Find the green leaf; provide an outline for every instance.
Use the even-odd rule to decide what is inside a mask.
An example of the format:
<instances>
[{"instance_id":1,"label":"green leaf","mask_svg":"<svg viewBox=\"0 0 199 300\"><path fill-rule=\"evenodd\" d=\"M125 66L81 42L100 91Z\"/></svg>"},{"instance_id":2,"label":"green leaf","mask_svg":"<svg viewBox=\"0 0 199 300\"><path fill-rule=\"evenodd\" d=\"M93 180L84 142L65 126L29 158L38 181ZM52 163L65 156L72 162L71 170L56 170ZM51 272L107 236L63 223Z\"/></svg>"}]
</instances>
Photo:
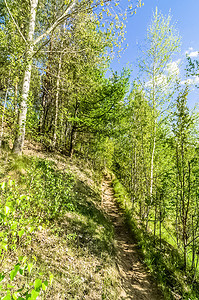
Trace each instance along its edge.
<instances>
[{"instance_id":1,"label":"green leaf","mask_svg":"<svg viewBox=\"0 0 199 300\"><path fill-rule=\"evenodd\" d=\"M6 206L4 207L5 215L7 215L9 213L10 209L10 207Z\"/></svg>"},{"instance_id":2,"label":"green leaf","mask_svg":"<svg viewBox=\"0 0 199 300\"><path fill-rule=\"evenodd\" d=\"M1 185L1 189L4 190L5 189L6 183L4 181Z\"/></svg>"},{"instance_id":3,"label":"green leaf","mask_svg":"<svg viewBox=\"0 0 199 300\"><path fill-rule=\"evenodd\" d=\"M42 281L40 279L36 279L34 283L35 290L36 290L40 289L42 285Z\"/></svg>"},{"instance_id":4,"label":"green leaf","mask_svg":"<svg viewBox=\"0 0 199 300\"><path fill-rule=\"evenodd\" d=\"M22 261L24 257L22 256L21 255L18 259L18 261Z\"/></svg>"},{"instance_id":5,"label":"green leaf","mask_svg":"<svg viewBox=\"0 0 199 300\"><path fill-rule=\"evenodd\" d=\"M2 300L11 300L11 296L10 291L8 291L6 296L1 299Z\"/></svg>"},{"instance_id":6,"label":"green leaf","mask_svg":"<svg viewBox=\"0 0 199 300\"><path fill-rule=\"evenodd\" d=\"M2 300L11 300L11 296L10 295L6 295L3 299L2 297Z\"/></svg>"},{"instance_id":7,"label":"green leaf","mask_svg":"<svg viewBox=\"0 0 199 300\"><path fill-rule=\"evenodd\" d=\"M31 298L29 299L34 300L36 300L39 295L39 292L38 292L34 290L32 290L31 294Z\"/></svg>"},{"instance_id":8,"label":"green leaf","mask_svg":"<svg viewBox=\"0 0 199 300\"><path fill-rule=\"evenodd\" d=\"M15 265L14 270L13 269L10 273L10 276L11 282L17 274L17 272L18 272L20 268L20 264L16 264L18 265Z\"/></svg>"},{"instance_id":9,"label":"green leaf","mask_svg":"<svg viewBox=\"0 0 199 300\"><path fill-rule=\"evenodd\" d=\"M45 291L46 290L48 285L48 281L44 281L42 284L42 289Z\"/></svg>"},{"instance_id":10,"label":"green leaf","mask_svg":"<svg viewBox=\"0 0 199 300\"><path fill-rule=\"evenodd\" d=\"M24 234L25 230L23 229L18 232L18 236L20 237Z\"/></svg>"},{"instance_id":11,"label":"green leaf","mask_svg":"<svg viewBox=\"0 0 199 300\"><path fill-rule=\"evenodd\" d=\"M13 222L13 224L11 226L11 230L15 230L17 228L18 224L18 222Z\"/></svg>"},{"instance_id":12,"label":"green leaf","mask_svg":"<svg viewBox=\"0 0 199 300\"><path fill-rule=\"evenodd\" d=\"M20 268L19 271L20 274L23 275L24 270Z\"/></svg>"},{"instance_id":13,"label":"green leaf","mask_svg":"<svg viewBox=\"0 0 199 300\"><path fill-rule=\"evenodd\" d=\"M33 263L28 263L27 267L28 265L28 272L31 273L33 267Z\"/></svg>"},{"instance_id":14,"label":"green leaf","mask_svg":"<svg viewBox=\"0 0 199 300\"><path fill-rule=\"evenodd\" d=\"M17 292L20 292L24 290L23 286L22 288L18 289Z\"/></svg>"},{"instance_id":15,"label":"green leaf","mask_svg":"<svg viewBox=\"0 0 199 300\"><path fill-rule=\"evenodd\" d=\"M14 180L9 180L9 186L12 186L14 182L12 181Z\"/></svg>"},{"instance_id":16,"label":"green leaf","mask_svg":"<svg viewBox=\"0 0 199 300\"><path fill-rule=\"evenodd\" d=\"M54 277L52 273L51 273L49 278L50 282L50 286L52 284L53 280Z\"/></svg>"},{"instance_id":17,"label":"green leaf","mask_svg":"<svg viewBox=\"0 0 199 300\"><path fill-rule=\"evenodd\" d=\"M14 300L18 300L19 298L18 297L18 293L16 292L12 295L13 299Z\"/></svg>"},{"instance_id":18,"label":"green leaf","mask_svg":"<svg viewBox=\"0 0 199 300\"><path fill-rule=\"evenodd\" d=\"M6 251L7 251L8 247L7 243L2 242L1 245L2 249Z\"/></svg>"},{"instance_id":19,"label":"green leaf","mask_svg":"<svg viewBox=\"0 0 199 300\"><path fill-rule=\"evenodd\" d=\"M7 284L7 288L10 288L8 289L13 288L15 287L9 284Z\"/></svg>"},{"instance_id":20,"label":"green leaf","mask_svg":"<svg viewBox=\"0 0 199 300\"><path fill-rule=\"evenodd\" d=\"M27 256L24 256L22 261L24 264L27 260Z\"/></svg>"},{"instance_id":21,"label":"green leaf","mask_svg":"<svg viewBox=\"0 0 199 300\"><path fill-rule=\"evenodd\" d=\"M6 276L2 273L0 273L0 283L5 277Z\"/></svg>"},{"instance_id":22,"label":"green leaf","mask_svg":"<svg viewBox=\"0 0 199 300\"><path fill-rule=\"evenodd\" d=\"M32 226L28 228L28 230L31 234L34 230L34 226L33 228Z\"/></svg>"}]
</instances>

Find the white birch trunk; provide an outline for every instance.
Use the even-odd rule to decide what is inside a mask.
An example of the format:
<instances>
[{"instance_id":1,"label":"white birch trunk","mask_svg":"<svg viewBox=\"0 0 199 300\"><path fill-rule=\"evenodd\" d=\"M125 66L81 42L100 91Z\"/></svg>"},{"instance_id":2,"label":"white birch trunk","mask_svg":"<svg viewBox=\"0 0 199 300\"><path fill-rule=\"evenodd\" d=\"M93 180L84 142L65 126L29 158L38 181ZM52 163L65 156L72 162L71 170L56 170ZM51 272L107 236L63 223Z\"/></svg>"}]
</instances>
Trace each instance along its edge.
<instances>
[{"instance_id":1,"label":"white birch trunk","mask_svg":"<svg viewBox=\"0 0 199 300\"><path fill-rule=\"evenodd\" d=\"M23 144L24 146L25 132L26 121L27 111L27 103L30 86L31 73L32 65L32 59L34 51L33 41L34 37L35 25L36 15L36 11L38 3L38 0L31 0L31 8L29 25L28 40L25 63L26 64L25 69L22 88L21 100L19 113L18 118L18 128L16 137L14 142L13 149L13 153L20 155L22 154Z\"/></svg>"},{"instance_id":2,"label":"white birch trunk","mask_svg":"<svg viewBox=\"0 0 199 300\"><path fill-rule=\"evenodd\" d=\"M156 84L155 79L156 61L156 51L154 51L153 71L152 84L152 100L153 126L153 139L152 144L153 142L152 149L151 159L150 174L150 189L149 193L150 198L150 202L147 208L146 223L146 230L148 227L148 221L150 209L153 201L153 190L154 172L154 160L156 144L156 128L157 124L156 109Z\"/></svg>"},{"instance_id":3,"label":"white birch trunk","mask_svg":"<svg viewBox=\"0 0 199 300\"><path fill-rule=\"evenodd\" d=\"M153 145L151 160L151 167L150 182L150 198L152 200L150 200L152 204L153 192L153 187L154 175L153 177L154 171L154 158L155 154L156 142L156 120L155 118L154 125L154 130Z\"/></svg>"},{"instance_id":4,"label":"white birch trunk","mask_svg":"<svg viewBox=\"0 0 199 300\"><path fill-rule=\"evenodd\" d=\"M8 87L6 91L4 102L3 110L2 114L1 123L0 138L0 149L2 146L2 142L4 131L4 121L5 111L7 100L8 93L9 87Z\"/></svg>"},{"instance_id":5,"label":"white birch trunk","mask_svg":"<svg viewBox=\"0 0 199 300\"><path fill-rule=\"evenodd\" d=\"M53 24L47 31L34 40L35 23L36 17L36 12L38 4L38 0L30 0L31 4L31 8L29 26L28 38L27 45L25 65L26 65L24 75L21 98L22 98L19 111L18 118L18 128L13 147L13 153L20 155L22 154L25 136L25 131L27 111L27 103L30 85L31 74L32 64L32 60L34 52L34 46L39 43L43 39L44 39L59 25L69 17L70 13L76 6L77 0L74 0L71 4L66 10Z\"/></svg>"},{"instance_id":6,"label":"white birch trunk","mask_svg":"<svg viewBox=\"0 0 199 300\"><path fill-rule=\"evenodd\" d=\"M15 123L17 121L18 111L18 104L17 106L18 102L17 104L18 90L18 78L17 76L15 83L14 99L14 104L15 118Z\"/></svg>"}]
</instances>

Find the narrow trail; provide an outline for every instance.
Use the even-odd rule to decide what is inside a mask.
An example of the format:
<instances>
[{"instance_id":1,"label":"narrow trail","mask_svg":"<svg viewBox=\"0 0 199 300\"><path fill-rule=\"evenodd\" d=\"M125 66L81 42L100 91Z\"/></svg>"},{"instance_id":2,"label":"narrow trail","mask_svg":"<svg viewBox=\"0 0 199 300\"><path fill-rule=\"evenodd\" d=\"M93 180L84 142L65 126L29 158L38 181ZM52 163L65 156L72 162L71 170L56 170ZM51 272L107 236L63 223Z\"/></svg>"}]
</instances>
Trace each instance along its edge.
<instances>
[{"instance_id":1,"label":"narrow trail","mask_svg":"<svg viewBox=\"0 0 199 300\"><path fill-rule=\"evenodd\" d=\"M123 216L120 212L115 202L114 197L113 189L111 186L111 182L107 179L105 179L102 185L103 201L102 205L106 213L109 217L113 224L115 229L115 235L117 254L117 265L120 275L122 279L122 291L119 299L150 300L163 300L164 298L153 279L151 277L149 273L141 261L140 256L138 252L136 242L135 242L125 226Z\"/></svg>"}]
</instances>

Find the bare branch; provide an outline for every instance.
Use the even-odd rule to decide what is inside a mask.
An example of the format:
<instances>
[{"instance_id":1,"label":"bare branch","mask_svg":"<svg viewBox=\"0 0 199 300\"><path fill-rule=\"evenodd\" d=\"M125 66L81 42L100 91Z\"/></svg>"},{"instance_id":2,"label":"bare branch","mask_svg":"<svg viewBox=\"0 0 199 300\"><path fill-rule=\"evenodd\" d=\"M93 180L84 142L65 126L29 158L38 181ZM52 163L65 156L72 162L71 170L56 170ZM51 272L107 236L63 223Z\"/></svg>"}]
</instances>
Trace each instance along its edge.
<instances>
[{"instance_id":1,"label":"bare branch","mask_svg":"<svg viewBox=\"0 0 199 300\"><path fill-rule=\"evenodd\" d=\"M74 0L73 2L66 10L53 24L49 29L46 29L48 30L37 38L35 40L33 44L35 45L39 43L42 39L47 37L58 25L66 19L69 13L75 6L77 2L77 0Z\"/></svg>"},{"instance_id":2,"label":"bare branch","mask_svg":"<svg viewBox=\"0 0 199 300\"><path fill-rule=\"evenodd\" d=\"M6 7L13 21L19 32L21 36L27 45L27 42L19 27L14 18L9 8L6 0L4 0Z\"/></svg>"}]
</instances>

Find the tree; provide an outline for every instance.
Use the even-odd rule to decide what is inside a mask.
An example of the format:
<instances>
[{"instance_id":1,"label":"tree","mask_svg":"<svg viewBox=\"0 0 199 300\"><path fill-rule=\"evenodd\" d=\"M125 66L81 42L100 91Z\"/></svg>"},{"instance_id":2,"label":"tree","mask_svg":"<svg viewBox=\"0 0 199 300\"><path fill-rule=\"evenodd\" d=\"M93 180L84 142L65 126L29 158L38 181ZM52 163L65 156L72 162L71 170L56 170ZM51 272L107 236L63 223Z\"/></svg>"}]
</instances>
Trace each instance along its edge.
<instances>
[{"instance_id":1,"label":"tree","mask_svg":"<svg viewBox=\"0 0 199 300\"><path fill-rule=\"evenodd\" d=\"M176 184L176 235L183 242L184 264L185 270L187 265L187 258L188 246L193 243L192 251L193 257L193 263L194 265L195 247L195 238L197 238L198 225L198 221L194 220L198 218L198 212L197 197L195 193L197 189L195 185L198 172L198 157L196 149L197 149L197 140L193 138L193 124L194 126L193 118L190 114L187 105L187 98L189 90L187 86L179 93L176 103L176 110L173 115L173 127L174 141L175 155L176 175L177 173Z\"/></svg>"},{"instance_id":2,"label":"tree","mask_svg":"<svg viewBox=\"0 0 199 300\"><path fill-rule=\"evenodd\" d=\"M147 50L145 51L145 55L139 62L139 68L142 76L141 83L148 99L149 104L152 108L151 129L151 138L150 142L151 148L150 177L149 199L150 198L148 209L147 218L148 221L149 210L153 200L154 174L154 169L157 138L157 127L163 112L167 109L172 96L174 92L173 84L175 84L176 72L172 72L175 63L172 63L172 57L175 52L179 50L180 39L174 25L171 24L171 16L165 17L156 9L151 25L149 27L147 33Z\"/></svg>"}]
</instances>

